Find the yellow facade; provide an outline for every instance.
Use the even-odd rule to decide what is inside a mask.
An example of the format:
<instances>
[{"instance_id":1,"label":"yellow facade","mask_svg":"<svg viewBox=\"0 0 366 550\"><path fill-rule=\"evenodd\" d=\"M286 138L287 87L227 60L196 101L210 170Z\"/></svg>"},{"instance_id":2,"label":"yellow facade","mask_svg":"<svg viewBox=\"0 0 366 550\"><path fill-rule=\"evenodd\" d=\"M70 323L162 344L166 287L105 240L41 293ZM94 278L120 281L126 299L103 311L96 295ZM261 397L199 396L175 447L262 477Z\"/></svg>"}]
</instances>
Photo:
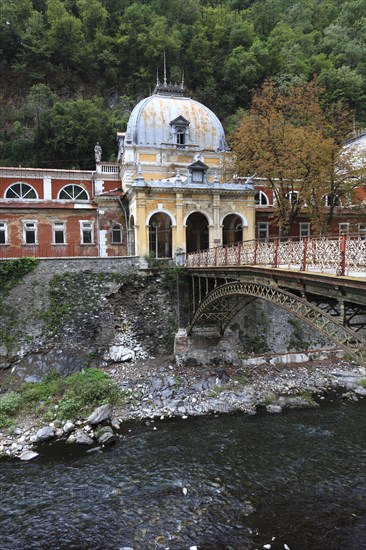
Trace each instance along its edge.
<instances>
[{"instance_id":1,"label":"yellow facade","mask_svg":"<svg viewBox=\"0 0 366 550\"><path fill-rule=\"evenodd\" d=\"M154 95L140 102L132 111L123 146L121 175L123 188L129 201L129 228L137 255L164 258L174 258L183 253L255 238L255 192L252 184L232 181L224 169L230 164L231 154L227 147L221 124L213 113L199 103L179 95L172 95L159 90Z\"/></svg>"}]
</instances>

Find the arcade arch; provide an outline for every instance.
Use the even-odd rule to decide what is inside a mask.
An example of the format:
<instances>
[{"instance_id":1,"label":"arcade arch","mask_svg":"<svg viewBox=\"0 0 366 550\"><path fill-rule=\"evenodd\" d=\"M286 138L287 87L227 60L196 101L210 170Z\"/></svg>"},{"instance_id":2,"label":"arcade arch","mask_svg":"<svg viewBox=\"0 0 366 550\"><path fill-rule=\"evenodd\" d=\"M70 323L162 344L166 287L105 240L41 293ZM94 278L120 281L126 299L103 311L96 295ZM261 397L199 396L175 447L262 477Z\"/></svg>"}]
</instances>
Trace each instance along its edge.
<instances>
[{"instance_id":1,"label":"arcade arch","mask_svg":"<svg viewBox=\"0 0 366 550\"><path fill-rule=\"evenodd\" d=\"M236 213L232 213L225 216L222 222L222 241L223 245L228 245L243 241L243 228L248 225L246 219L240 215Z\"/></svg>"},{"instance_id":2,"label":"arcade arch","mask_svg":"<svg viewBox=\"0 0 366 550\"><path fill-rule=\"evenodd\" d=\"M200 212L193 212L186 218L186 249L187 253L203 250L209 248L209 222L207 216Z\"/></svg>"},{"instance_id":3,"label":"arcade arch","mask_svg":"<svg viewBox=\"0 0 366 550\"><path fill-rule=\"evenodd\" d=\"M149 236L149 253L151 257L160 258L172 258L172 220L170 215L165 212L160 211L151 215L148 222Z\"/></svg>"}]
</instances>

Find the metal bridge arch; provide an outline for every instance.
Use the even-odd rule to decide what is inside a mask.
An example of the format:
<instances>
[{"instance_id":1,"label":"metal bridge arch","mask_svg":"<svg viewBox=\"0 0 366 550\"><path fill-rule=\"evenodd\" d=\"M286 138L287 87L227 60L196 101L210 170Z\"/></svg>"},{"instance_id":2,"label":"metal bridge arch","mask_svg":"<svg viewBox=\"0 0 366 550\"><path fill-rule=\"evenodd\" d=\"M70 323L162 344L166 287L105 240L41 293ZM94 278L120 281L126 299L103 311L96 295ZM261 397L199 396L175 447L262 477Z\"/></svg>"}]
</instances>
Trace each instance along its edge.
<instances>
[{"instance_id":1,"label":"metal bridge arch","mask_svg":"<svg viewBox=\"0 0 366 550\"><path fill-rule=\"evenodd\" d=\"M277 287L249 281L238 281L222 284L206 295L195 312L191 321L187 328L187 333L190 334L196 325L218 324L222 332L233 317L237 313L251 300L258 298L268 301L293 314L325 335L359 362L366 364L366 341L360 335L346 327L316 306L305 299Z\"/></svg>"}]
</instances>

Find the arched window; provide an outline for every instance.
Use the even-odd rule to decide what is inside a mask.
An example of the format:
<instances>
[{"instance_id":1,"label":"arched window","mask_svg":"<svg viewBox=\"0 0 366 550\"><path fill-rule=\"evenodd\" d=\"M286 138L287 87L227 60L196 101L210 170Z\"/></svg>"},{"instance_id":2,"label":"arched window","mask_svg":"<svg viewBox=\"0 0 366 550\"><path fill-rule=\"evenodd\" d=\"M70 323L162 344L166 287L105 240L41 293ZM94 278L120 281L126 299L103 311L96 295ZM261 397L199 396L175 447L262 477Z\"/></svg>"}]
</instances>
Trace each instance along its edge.
<instances>
[{"instance_id":1,"label":"arched window","mask_svg":"<svg viewBox=\"0 0 366 550\"><path fill-rule=\"evenodd\" d=\"M15 183L10 186L6 191L5 198L12 199L37 199L38 197L36 192L34 188L28 184L20 182L19 183Z\"/></svg>"},{"instance_id":2,"label":"arched window","mask_svg":"<svg viewBox=\"0 0 366 550\"><path fill-rule=\"evenodd\" d=\"M327 207L337 207L341 205L339 197L335 194L334 193L330 193L323 196L324 204Z\"/></svg>"},{"instance_id":3,"label":"arched window","mask_svg":"<svg viewBox=\"0 0 366 550\"><path fill-rule=\"evenodd\" d=\"M267 195L262 191L258 191L255 196L255 204L258 205L263 206L267 206L269 205L269 201Z\"/></svg>"},{"instance_id":4,"label":"arched window","mask_svg":"<svg viewBox=\"0 0 366 550\"><path fill-rule=\"evenodd\" d=\"M173 142L178 148L184 148L187 144L187 140L189 128L189 121L180 115L175 119L170 122L171 130L172 130Z\"/></svg>"},{"instance_id":5,"label":"arched window","mask_svg":"<svg viewBox=\"0 0 366 550\"><path fill-rule=\"evenodd\" d=\"M88 194L87 193L84 188L78 185L74 184L69 184L61 189L59 193L58 199L67 200L89 200Z\"/></svg>"},{"instance_id":6,"label":"arched window","mask_svg":"<svg viewBox=\"0 0 366 550\"><path fill-rule=\"evenodd\" d=\"M112 244L121 244L122 242L122 228L120 224L114 224L112 228Z\"/></svg>"},{"instance_id":7,"label":"arched window","mask_svg":"<svg viewBox=\"0 0 366 550\"><path fill-rule=\"evenodd\" d=\"M180 126L176 128L176 142L178 146L184 146L185 144L185 133L186 135L185 128Z\"/></svg>"},{"instance_id":8,"label":"arched window","mask_svg":"<svg viewBox=\"0 0 366 550\"><path fill-rule=\"evenodd\" d=\"M297 191L292 191L286 194L286 198L290 203L291 204L295 204L299 202L299 192Z\"/></svg>"},{"instance_id":9,"label":"arched window","mask_svg":"<svg viewBox=\"0 0 366 550\"><path fill-rule=\"evenodd\" d=\"M157 212L150 217L149 224L149 252L152 258L172 258L172 220L165 212Z\"/></svg>"}]
</instances>

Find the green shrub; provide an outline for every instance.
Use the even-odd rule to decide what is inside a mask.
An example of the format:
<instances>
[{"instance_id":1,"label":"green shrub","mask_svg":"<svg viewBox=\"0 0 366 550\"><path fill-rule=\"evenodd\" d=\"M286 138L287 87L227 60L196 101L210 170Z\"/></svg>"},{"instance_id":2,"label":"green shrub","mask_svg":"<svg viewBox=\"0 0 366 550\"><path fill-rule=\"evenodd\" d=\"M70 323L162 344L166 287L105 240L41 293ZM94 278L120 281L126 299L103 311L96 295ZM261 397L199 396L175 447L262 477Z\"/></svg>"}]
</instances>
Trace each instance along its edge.
<instances>
[{"instance_id":1,"label":"green shrub","mask_svg":"<svg viewBox=\"0 0 366 550\"><path fill-rule=\"evenodd\" d=\"M8 416L12 416L16 414L19 410L21 405L22 399L21 394L14 391L1 395L0 400L0 415Z\"/></svg>"},{"instance_id":2,"label":"green shrub","mask_svg":"<svg viewBox=\"0 0 366 550\"><path fill-rule=\"evenodd\" d=\"M65 397L59 402L58 416L66 420L71 419L75 419L80 415L81 409L81 405L80 401L76 398L70 397Z\"/></svg>"},{"instance_id":3,"label":"green shrub","mask_svg":"<svg viewBox=\"0 0 366 550\"><path fill-rule=\"evenodd\" d=\"M248 382L248 375L244 372L242 373L241 373L236 376L235 375L234 381L241 385L246 385Z\"/></svg>"},{"instance_id":4,"label":"green shrub","mask_svg":"<svg viewBox=\"0 0 366 550\"><path fill-rule=\"evenodd\" d=\"M49 373L42 382L24 384L18 392L11 392L0 397L0 426L10 426L8 417L16 414L22 409L47 419L61 418L66 419L72 419L87 415L97 406L108 403L112 405L122 402L124 396L116 384L103 372L95 368L91 368L65 377L59 376L56 371Z\"/></svg>"},{"instance_id":5,"label":"green shrub","mask_svg":"<svg viewBox=\"0 0 366 550\"><path fill-rule=\"evenodd\" d=\"M31 382L24 385L22 389L22 393L23 399L25 403L34 403L45 402L51 398L55 397L59 393L62 391L63 379L58 375L56 371L52 371L52 372L48 374L42 382Z\"/></svg>"},{"instance_id":6,"label":"green shrub","mask_svg":"<svg viewBox=\"0 0 366 550\"><path fill-rule=\"evenodd\" d=\"M5 415L0 414L0 428L10 428L14 426L14 420L11 418Z\"/></svg>"}]
</instances>

